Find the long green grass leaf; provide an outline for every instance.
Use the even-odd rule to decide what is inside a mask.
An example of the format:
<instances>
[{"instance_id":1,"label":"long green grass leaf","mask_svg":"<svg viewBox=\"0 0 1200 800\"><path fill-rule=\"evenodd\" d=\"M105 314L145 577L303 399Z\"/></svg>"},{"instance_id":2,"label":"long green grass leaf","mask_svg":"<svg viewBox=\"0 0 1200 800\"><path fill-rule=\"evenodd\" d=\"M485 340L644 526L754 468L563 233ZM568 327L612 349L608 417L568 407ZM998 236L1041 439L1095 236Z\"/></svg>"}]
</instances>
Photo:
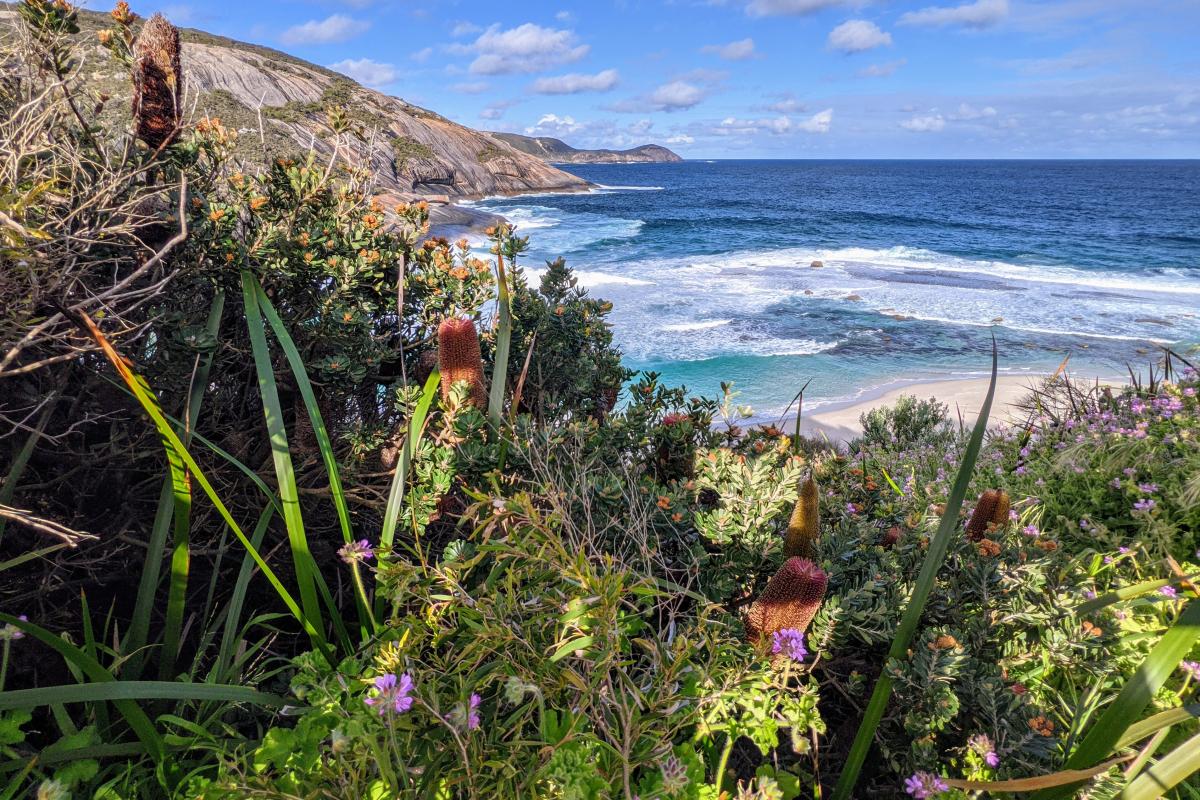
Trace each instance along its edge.
<instances>
[{"instance_id":1,"label":"long green grass leaf","mask_svg":"<svg viewBox=\"0 0 1200 800\"><path fill-rule=\"evenodd\" d=\"M160 657L160 677L168 676L177 658L190 562L189 536L191 503L190 484L181 462L171 447L166 447L170 473L165 478L147 547L130 627L123 647L131 655L124 668L124 675L134 678L140 677L144 658L143 648L146 643L166 546L167 532L173 523L174 535L168 605L163 648ZM213 353L209 353L199 359L184 412L181 438L187 444L197 424L213 360ZM225 290L218 290L214 295L206 323L206 332L211 340L216 341L225 304Z\"/></svg>"},{"instance_id":2,"label":"long green grass leaf","mask_svg":"<svg viewBox=\"0 0 1200 800\"><path fill-rule=\"evenodd\" d=\"M318 447L327 473L330 490L344 541L348 544L354 540L351 519L336 457L310 380L302 357L282 320L279 316L259 283L255 281L258 304L287 360L306 408ZM367 605L367 598L360 592L356 592L356 604L359 617L360 630L363 640L375 629L374 620Z\"/></svg>"},{"instance_id":3,"label":"long green grass leaf","mask_svg":"<svg viewBox=\"0 0 1200 800\"><path fill-rule=\"evenodd\" d=\"M1113 753L1126 731L1136 724L1155 695L1189 652L1200 636L1200 598L1188 601L1178 617L1147 656L1133 676L1129 678L1116 698L1105 710L1066 762L1066 769L1077 769L1096 763ZM1034 800L1047 800L1071 796L1078 783L1058 789L1047 790L1034 795ZM1150 769L1142 777L1152 774Z\"/></svg>"},{"instance_id":4,"label":"long green grass leaf","mask_svg":"<svg viewBox=\"0 0 1200 800\"><path fill-rule=\"evenodd\" d=\"M498 321L496 342L488 408L488 417L495 429L499 431L502 419L503 404L506 387L509 355L513 328L512 308L507 276L502 253L497 248Z\"/></svg>"},{"instance_id":5,"label":"long green grass leaf","mask_svg":"<svg viewBox=\"0 0 1200 800\"><path fill-rule=\"evenodd\" d=\"M254 563L248 552L243 558L222 622L222 637L212 674L219 683L234 677L226 674L233 661L240 637L240 621L246 593L253 571ZM253 548L259 548L275 512L274 505L268 505L261 514L251 537Z\"/></svg>"},{"instance_id":6,"label":"long green grass leaf","mask_svg":"<svg viewBox=\"0 0 1200 800\"><path fill-rule=\"evenodd\" d=\"M0 710L37 707L57 703L88 703L113 701L158 700L217 701L225 703L244 703L272 707L282 707L286 702L285 698L243 686L169 681L133 681L116 680L110 681L67 685L8 691L0 695Z\"/></svg>"},{"instance_id":7,"label":"long green grass leaf","mask_svg":"<svg viewBox=\"0 0 1200 800\"><path fill-rule=\"evenodd\" d=\"M1168 710L1152 716L1129 726L1115 746L1113 750L1121 750L1138 742L1164 728L1195 718L1200 718L1200 704L1192 704Z\"/></svg>"},{"instance_id":8,"label":"long green grass leaf","mask_svg":"<svg viewBox=\"0 0 1200 800\"><path fill-rule=\"evenodd\" d=\"M407 478L415 448L423 433L427 416L437 392L441 374L435 369L430 375L423 388L421 396L409 420L407 431L389 491L380 537L380 545L386 549L392 546L401 511Z\"/></svg>"},{"instance_id":9,"label":"long green grass leaf","mask_svg":"<svg viewBox=\"0 0 1200 800\"><path fill-rule=\"evenodd\" d=\"M938 529L931 541L913 590L889 650L887 660L902 658L908 649L953 537L957 535L958 518L982 443L995 392L998 366L998 353L993 340L991 379L987 394L966 447ZM884 669L879 676L833 795L833 800L850 800L859 775L891 695L893 681Z\"/></svg>"},{"instance_id":10,"label":"long green grass leaf","mask_svg":"<svg viewBox=\"0 0 1200 800\"><path fill-rule=\"evenodd\" d=\"M0 622L15 626L60 654L64 660L77 669L94 684L117 682L115 676L96 660L79 648L40 626L0 612ZM136 735L156 761L161 760L164 750L164 745L149 718L141 708L132 699L114 699L114 704ZM3 692L0 698L5 698L17 692Z\"/></svg>"},{"instance_id":11,"label":"long green grass leaf","mask_svg":"<svg viewBox=\"0 0 1200 800\"><path fill-rule=\"evenodd\" d=\"M1200 771L1200 733L1184 742L1144 771L1121 792L1120 800L1152 800L1161 797L1190 776Z\"/></svg>"},{"instance_id":12,"label":"long green grass leaf","mask_svg":"<svg viewBox=\"0 0 1200 800\"><path fill-rule=\"evenodd\" d=\"M275 573L246 536L194 458L183 444L162 412L156 398L146 382L138 376L86 314L79 314L78 319L103 352L152 421L164 441L179 453L195 481L199 484L224 521L247 550L293 616L302 626L316 647L330 664L336 663L322 633L315 628Z\"/></svg>"},{"instance_id":13,"label":"long green grass leaf","mask_svg":"<svg viewBox=\"0 0 1200 800\"><path fill-rule=\"evenodd\" d=\"M280 499L304 615L312 629L317 631L322 645L324 644L323 623L315 576L316 565L309 549L302 516L295 473L289 449L282 410L257 295L257 283L251 272L243 271L241 275L246 320L276 475Z\"/></svg>"}]
</instances>

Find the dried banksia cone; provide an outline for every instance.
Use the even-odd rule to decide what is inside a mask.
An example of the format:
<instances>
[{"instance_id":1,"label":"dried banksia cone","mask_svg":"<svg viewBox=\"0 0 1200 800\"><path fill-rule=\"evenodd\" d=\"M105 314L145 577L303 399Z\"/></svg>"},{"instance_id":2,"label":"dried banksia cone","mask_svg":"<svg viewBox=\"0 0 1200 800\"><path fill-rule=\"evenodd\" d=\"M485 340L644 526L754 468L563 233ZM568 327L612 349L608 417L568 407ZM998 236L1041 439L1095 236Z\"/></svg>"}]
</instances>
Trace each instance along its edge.
<instances>
[{"instance_id":1,"label":"dried banksia cone","mask_svg":"<svg viewBox=\"0 0 1200 800\"><path fill-rule=\"evenodd\" d=\"M180 34L161 14L156 14L146 22L133 45L133 93L132 108L136 136L155 150L172 143L178 137L182 115L182 71L180 55Z\"/></svg>"},{"instance_id":2,"label":"dried banksia cone","mask_svg":"<svg viewBox=\"0 0 1200 800\"><path fill-rule=\"evenodd\" d=\"M1008 520L1011 503L1008 494L1000 490L991 489L984 492L980 495L967 527L968 538L972 541L979 541L987 535L990 529L1004 525Z\"/></svg>"},{"instance_id":3,"label":"dried banksia cone","mask_svg":"<svg viewBox=\"0 0 1200 800\"><path fill-rule=\"evenodd\" d=\"M467 403L481 410L488 404L484 387L483 366L478 336L473 322L469 319L451 318L441 322L438 331L438 358L441 377L441 392L444 403L449 400L451 389L457 382L464 381L470 388Z\"/></svg>"},{"instance_id":4,"label":"dried banksia cone","mask_svg":"<svg viewBox=\"0 0 1200 800\"><path fill-rule=\"evenodd\" d=\"M817 485L811 476L802 485L800 494L788 524L783 551L785 557L799 556L809 558L814 555L816 542L819 535L819 494Z\"/></svg>"},{"instance_id":5,"label":"dried banksia cone","mask_svg":"<svg viewBox=\"0 0 1200 800\"><path fill-rule=\"evenodd\" d=\"M785 561L781 568L770 580L760 596L750 607L747 613L746 626L751 642L762 642L776 632L785 629L793 629L804 633L821 606L827 587L827 575L813 561L797 557L791 557Z\"/></svg>"}]
</instances>

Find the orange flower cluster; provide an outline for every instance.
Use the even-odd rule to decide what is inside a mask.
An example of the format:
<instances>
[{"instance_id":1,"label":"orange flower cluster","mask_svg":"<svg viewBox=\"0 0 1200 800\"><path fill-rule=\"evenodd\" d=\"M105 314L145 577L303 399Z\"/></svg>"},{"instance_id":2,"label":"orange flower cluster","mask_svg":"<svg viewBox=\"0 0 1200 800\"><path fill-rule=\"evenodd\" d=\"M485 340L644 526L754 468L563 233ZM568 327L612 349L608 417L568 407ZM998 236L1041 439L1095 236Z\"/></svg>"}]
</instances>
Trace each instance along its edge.
<instances>
[{"instance_id":1,"label":"orange flower cluster","mask_svg":"<svg viewBox=\"0 0 1200 800\"><path fill-rule=\"evenodd\" d=\"M478 409L486 409L487 399L484 385L483 366L478 335L473 322L469 319L451 318L441 322L438 331L438 351L442 398L444 402L449 401L451 388L460 381L467 383L470 390L467 402Z\"/></svg>"}]
</instances>

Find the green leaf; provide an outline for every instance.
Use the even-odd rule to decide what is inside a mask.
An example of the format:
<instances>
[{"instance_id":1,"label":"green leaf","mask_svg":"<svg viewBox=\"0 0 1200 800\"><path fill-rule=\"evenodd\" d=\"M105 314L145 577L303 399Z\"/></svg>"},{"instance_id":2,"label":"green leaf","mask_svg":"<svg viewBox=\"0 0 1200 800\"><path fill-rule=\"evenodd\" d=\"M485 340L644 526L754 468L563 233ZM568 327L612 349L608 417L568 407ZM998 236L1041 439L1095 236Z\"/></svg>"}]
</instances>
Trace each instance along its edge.
<instances>
[{"instance_id":1,"label":"green leaf","mask_svg":"<svg viewBox=\"0 0 1200 800\"><path fill-rule=\"evenodd\" d=\"M982 443L995 392L998 366L998 352L993 339L992 368L989 389L966 448L939 527L931 541L911 596L888 652L887 660L903 658L913 637L953 537L957 535L958 518ZM880 674L833 794L833 800L850 800L863 764L891 695L893 681L886 671Z\"/></svg>"},{"instance_id":2,"label":"green leaf","mask_svg":"<svg viewBox=\"0 0 1200 800\"><path fill-rule=\"evenodd\" d=\"M279 708L286 703L284 698L243 686L169 681L133 681L113 680L103 682L75 684L9 691L0 694L0 710L33 708L56 703L74 703L131 700L163 699L197 701L218 701L228 703L245 703Z\"/></svg>"},{"instance_id":3,"label":"green leaf","mask_svg":"<svg viewBox=\"0 0 1200 800\"><path fill-rule=\"evenodd\" d=\"M1174 623L1165 633L1148 655L1134 675L1129 678L1116 698L1092 726L1085 737L1066 762L1067 769L1079 769L1098 762L1113 753L1123 736L1138 720L1154 696L1187 655L1200 635L1200 600L1192 599L1187 603ZM1072 796L1077 783L1059 789L1047 790L1034 795L1034 800L1045 800ZM1148 769L1143 777L1154 771Z\"/></svg>"},{"instance_id":4,"label":"green leaf","mask_svg":"<svg viewBox=\"0 0 1200 800\"><path fill-rule=\"evenodd\" d=\"M584 635L571 640L559 646L551 656L549 660L553 662L559 661L568 655L578 650L584 650L593 644L593 637L589 635Z\"/></svg>"},{"instance_id":5,"label":"green leaf","mask_svg":"<svg viewBox=\"0 0 1200 800\"><path fill-rule=\"evenodd\" d=\"M389 491L380 538L380 545L387 550L392 546L400 515L407 478L415 448L423 433L428 412L437 393L441 374L435 369L430 374L422 390L422 394L410 419L400 458Z\"/></svg>"},{"instance_id":6,"label":"green leaf","mask_svg":"<svg viewBox=\"0 0 1200 800\"><path fill-rule=\"evenodd\" d=\"M316 585L316 565L309 549L303 521L295 472L291 458L282 410L257 295L257 283L250 272L243 270L241 276L246 320L278 486L279 496L283 506L283 515L301 600L302 609L315 645L324 649L323 623Z\"/></svg>"},{"instance_id":7,"label":"green leaf","mask_svg":"<svg viewBox=\"0 0 1200 800\"><path fill-rule=\"evenodd\" d=\"M1181 744L1168 754L1149 767L1122 791L1119 800L1151 800L1161 797L1190 776L1200 771L1200 733Z\"/></svg>"},{"instance_id":8,"label":"green leaf","mask_svg":"<svg viewBox=\"0 0 1200 800\"><path fill-rule=\"evenodd\" d=\"M26 633L56 651L70 664L77 668L93 682L84 687L94 686L104 683L117 683L116 678L96 660L77 647L40 626L7 614L0 612L0 622L16 626ZM115 699L114 703L156 762L161 760L165 751L164 745L145 712L132 699ZM33 690L5 691L0 697L4 701L21 691L37 691Z\"/></svg>"},{"instance_id":9,"label":"green leaf","mask_svg":"<svg viewBox=\"0 0 1200 800\"><path fill-rule=\"evenodd\" d=\"M509 353L513 329L512 308L507 276L502 255L497 247L498 322L496 334L496 343L488 409L488 417L495 430L500 430L508 370Z\"/></svg>"}]
</instances>

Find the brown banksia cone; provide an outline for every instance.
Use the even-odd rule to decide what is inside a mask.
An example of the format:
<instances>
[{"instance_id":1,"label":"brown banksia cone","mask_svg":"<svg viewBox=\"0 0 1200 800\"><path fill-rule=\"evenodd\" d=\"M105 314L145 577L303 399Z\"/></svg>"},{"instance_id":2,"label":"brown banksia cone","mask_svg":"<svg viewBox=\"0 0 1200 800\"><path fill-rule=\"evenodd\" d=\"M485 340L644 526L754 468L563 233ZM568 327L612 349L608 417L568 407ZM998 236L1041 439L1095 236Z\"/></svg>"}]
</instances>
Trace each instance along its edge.
<instances>
[{"instance_id":1,"label":"brown banksia cone","mask_svg":"<svg viewBox=\"0 0 1200 800\"><path fill-rule=\"evenodd\" d=\"M978 542L986 536L991 529L1005 525L1008 521L1011 504L1008 494L1001 490L988 489L980 495L967 527L968 539Z\"/></svg>"},{"instance_id":2,"label":"brown banksia cone","mask_svg":"<svg viewBox=\"0 0 1200 800\"><path fill-rule=\"evenodd\" d=\"M788 524L783 551L785 557L798 556L810 559L815 553L816 542L819 535L819 494L817 485L811 476L803 482L800 494Z\"/></svg>"},{"instance_id":3,"label":"brown banksia cone","mask_svg":"<svg viewBox=\"0 0 1200 800\"><path fill-rule=\"evenodd\" d=\"M826 591L828 579L824 571L811 560L792 556L785 561L781 568L770 580L760 596L750 607L747 613L746 624L747 632L752 642L759 643L772 636L775 632L786 629L793 629L804 632L820 608Z\"/></svg>"},{"instance_id":4,"label":"brown banksia cone","mask_svg":"<svg viewBox=\"0 0 1200 800\"><path fill-rule=\"evenodd\" d=\"M483 366L478 336L473 322L469 319L451 318L441 322L438 331L438 359L441 376L441 390L443 402L448 402L452 386L461 381L466 382L469 387L467 403L481 410L486 409L487 399L484 385Z\"/></svg>"},{"instance_id":5,"label":"brown banksia cone","mask_svg":"<svg viewBox=\"0 0 1200 800\"><path fill-rule=\"evenodd\" d=\"M133 90L132 109L136 136L155 150L174 142L179 134L182 116L182 71L180 53L180 34L161 14L156 14L146 22L133 45Z\"/></svg>"}]
</instances>

